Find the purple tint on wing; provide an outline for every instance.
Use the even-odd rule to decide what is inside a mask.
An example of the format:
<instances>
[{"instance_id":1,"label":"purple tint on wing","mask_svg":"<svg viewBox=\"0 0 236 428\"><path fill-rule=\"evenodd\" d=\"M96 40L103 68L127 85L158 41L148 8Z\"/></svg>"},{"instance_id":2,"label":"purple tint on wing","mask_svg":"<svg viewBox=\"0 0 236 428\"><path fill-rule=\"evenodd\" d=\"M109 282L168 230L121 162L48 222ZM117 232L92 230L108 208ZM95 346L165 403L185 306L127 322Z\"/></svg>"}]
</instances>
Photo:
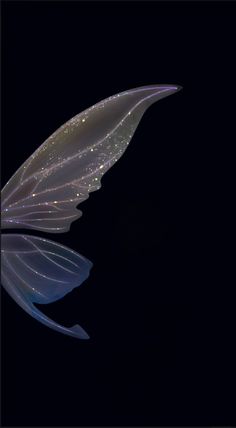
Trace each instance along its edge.
<instances>
[{"instance_id":1,"label":"purple tint on wing","mask_svg":"<svg viewBox=\"0 0 236 428\"><path fill-rule=\"evenodd\" d=\"M88 336L80 326L75 326L69 329L56 323L48 318L35 307L32 303L37 303L44 304L53 302L61 298L84 282L88 278L92 263L82 256L66 247L49 240L33 236L13 234L3 234L1 251L2 261L2 285L20 306L39 321L54 329L73 336L81 338L88 338Z\"/></svg>"},{"instance_id":2,"label":"purple tint on wing","mask_svg":"<svg viewBox=\"0 0 236 428\"><path fill-rule=\"evenodd\" d=\"M62 126L42 144L20 168L2 190L2 228L24 228L56 233L68 231L72 222L81 216L81 211L75 208L88 198L90 192L98 190L101 186L101 180L104 174L116 163L126 150L135 131L145 111L151 104L176 92L182 88L176 85L151 85L125 91L103 100L74 117Z\"/></svg>"}]
</instances>

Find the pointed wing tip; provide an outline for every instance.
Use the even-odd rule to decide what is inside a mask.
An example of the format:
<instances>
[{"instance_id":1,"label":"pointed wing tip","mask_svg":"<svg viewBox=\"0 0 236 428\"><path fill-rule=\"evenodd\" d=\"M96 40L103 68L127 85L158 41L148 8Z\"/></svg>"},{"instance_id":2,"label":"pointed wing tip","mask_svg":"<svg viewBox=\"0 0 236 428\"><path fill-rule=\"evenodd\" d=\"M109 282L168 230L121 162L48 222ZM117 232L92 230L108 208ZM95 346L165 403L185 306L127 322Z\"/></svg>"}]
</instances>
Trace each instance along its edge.
<instances>
[{"instance_id":1,"label":"pointed wing tip","mask_svg":"<svg viewBox=\"0 0 236 428\"><path fill-rule=\"evenodd\" d=\"M182 86L173 84L153 84L155 85L150 85L131 90L131 92L135 92L138 91L143 96L141 101L142 101L146 104L146 108L157 101L167 97L181 90L182 90ZM137 105L139 104L138 102Z\"/></svg>"},{"instance_id":2,"label":"pointed wing tip","mask_svg":"<svg viewBox=\"0 0 236 428\"><path fill-rule=\"evenodd\" d=\"M176 85L176 92L181 91L183 88L184 87L180 85Z\"/></svg>"},{"instance_id":3,"label":"pointed wing tip","mask_svg":"<svg viewBox=\"0 0 236 428\"><path fill-rule=\"evenodd\" d=\"M90 337L82 327L77 324L75 325L74 326L70 328L70 331L74 334L72 335L79 339L88 340L90 339Z\"/></svg>"},{"instance_id":4,"label":"pointed wing tip","mask_svg":"<svg viewBox=\"0 0 236 428\"><path fill-rule=\"evenodd\" d=\"M143 90L147 89L162 90L169 90L178 91L184 88L180 85L176 84L168 84L162 83L164 84L151 84L137 88L135 89L141 89L139 90L145 89Z\"/></svg>"},{"instance_id":5,"label":"pointed wing tip","mask_svg":"<svg viewBox=\"0 0 236 428\"><path fill-rule=\"evenodd\" d=\"M158 92L165 92L167 96L175 93L178 92L183 89L183 87L179 85L171 84L168 84L164 85L157 85L156 88Z\"/></svg>"}]
</instances>

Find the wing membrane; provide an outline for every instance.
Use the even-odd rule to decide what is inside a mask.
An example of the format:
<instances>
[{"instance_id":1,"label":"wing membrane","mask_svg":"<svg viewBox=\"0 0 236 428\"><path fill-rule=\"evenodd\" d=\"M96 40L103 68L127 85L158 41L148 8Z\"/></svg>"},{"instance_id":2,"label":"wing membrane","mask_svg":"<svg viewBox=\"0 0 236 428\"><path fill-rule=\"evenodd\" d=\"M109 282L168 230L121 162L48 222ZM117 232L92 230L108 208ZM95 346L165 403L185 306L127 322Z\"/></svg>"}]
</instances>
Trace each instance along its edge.
<instances>
[{"instance_id":1,"label":"wing membrane","mask_svg":"<svg viewBox=\"0 0 236 428\"><path fill-rule=\"evenodd\" d=\"M80 338L88 338L87 333L79 326L75 326L71 328L67 328L58 324L47 317L36 308L32 303L37 303L46 304L60 299L82 283L89 276L89 272L92 266L91 262L82 256L68 248L46 239L32 236L13 234L3 234L1 238L2 243L1 252L1 277L2 284L7 291L20 306L28 313L39 321L56 330Z\"/></svg>"},{"instance_id":2,"label":"wing membrane","mask_svg":"<svg viewBox=\"0 0 236 428\"><path fill-rule=\"evenodd\" d=\"M168 85L143 87L120 93L100 102L76 116L63 125L36 150L17 171L4 188L2 192L2 228L25 228L57 233L67 231L72 221L80 217L82 213L75 207L88 198L89 193L100 188L102 176L122 155L126 149L145 110L153 103L177 91L179 87Z\"/></svg>"}]
</instances>

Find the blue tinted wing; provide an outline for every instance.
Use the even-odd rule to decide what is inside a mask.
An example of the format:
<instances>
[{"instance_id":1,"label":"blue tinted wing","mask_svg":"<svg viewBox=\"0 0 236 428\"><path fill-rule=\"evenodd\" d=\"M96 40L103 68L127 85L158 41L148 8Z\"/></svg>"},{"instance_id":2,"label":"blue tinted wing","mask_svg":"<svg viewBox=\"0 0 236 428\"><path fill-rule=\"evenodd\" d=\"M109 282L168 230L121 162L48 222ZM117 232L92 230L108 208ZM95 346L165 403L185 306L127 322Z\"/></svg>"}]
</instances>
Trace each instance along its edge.
<instances>
[{"instance_id":1,"label":"blue tinted wing","mask_svg":"<svg viewBox=\"0 0 236 428\"><path fill-rule=\"evenodd\" d=\"M1 238L2 242L1 250L2 266L1 272L2 280L2 284L7 291L22 308L32 316L44 324L56 330L66 334L80 338L88 338L87 333L78 325L68 328L62 326L51 320L35 307L33 303L39 303L44 304L56 301L80 285L89 275L92 263L81 255L57 243L46 239L33 236L14 234L3 234Z\"/></svg>"}]
</instances>

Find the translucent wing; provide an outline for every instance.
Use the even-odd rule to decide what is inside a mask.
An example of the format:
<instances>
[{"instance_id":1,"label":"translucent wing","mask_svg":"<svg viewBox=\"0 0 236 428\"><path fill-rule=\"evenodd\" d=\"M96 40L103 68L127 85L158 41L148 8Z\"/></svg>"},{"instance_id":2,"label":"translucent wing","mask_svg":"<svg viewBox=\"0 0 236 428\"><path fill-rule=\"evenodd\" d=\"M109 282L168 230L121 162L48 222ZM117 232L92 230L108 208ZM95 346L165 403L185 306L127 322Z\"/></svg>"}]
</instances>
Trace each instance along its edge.
<instances>
[{"instance_id":1,"label":"translucent wing","mask_svg":"<svg viewBox=\"0 0 236 428\"><path fill-rule=\"evenodd\" d=\"M35 307L33 303L48 303L53 302L61 298L83 282L89 275L92 263L77 253L67 248L52 241L33 236L13 234L2 234L1 241L1 281L3 286L15 301L28 313L42 323L60 332L82 339L88 339L87 333L78 325L68 328L60 325L50 319Z\"/></svg>"},{"instance_id":2,"label":"translucent wing","mask_svg":"<svg viewBox=\"0 0 236 428\"><path fill-rule=\"evenodd\" d=\"M101 177L121 156L127 147L144 112L153 103L181 89L173 85L153 85L126 91L102 101L73 118L63 125L36 150L17 171L4 188L2 192L2 228L22 228L35 229L50 232L64 232L68 230L72 221L81 216L81 211L77 210L76 206L87 198L89 193L99 189Z\"/></svg>"}]
</instances>

